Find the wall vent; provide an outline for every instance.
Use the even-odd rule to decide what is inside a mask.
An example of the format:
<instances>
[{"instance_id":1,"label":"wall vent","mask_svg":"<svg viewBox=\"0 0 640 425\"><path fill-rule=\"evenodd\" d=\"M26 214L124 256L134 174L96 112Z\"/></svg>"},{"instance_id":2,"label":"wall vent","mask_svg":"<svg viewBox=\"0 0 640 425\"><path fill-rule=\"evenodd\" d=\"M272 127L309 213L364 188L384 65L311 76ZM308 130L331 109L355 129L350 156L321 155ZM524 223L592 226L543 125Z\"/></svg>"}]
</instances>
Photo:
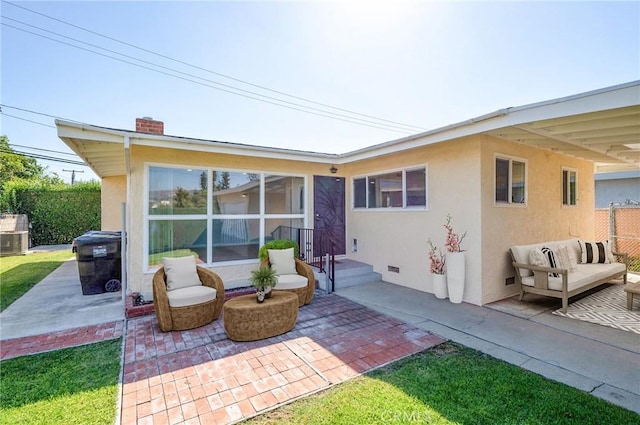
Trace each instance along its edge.
<instances>
[{"instance_id":1,"label":"wall vent","mask_svg":"<svg viewBox=\"0 0 640 425\"><path fill-rule=\"evenodd\" d=\"M399 273L400 271L399 267L393 266L388 265L388 271L390 272Z\"/></svg>"}]
</instances>

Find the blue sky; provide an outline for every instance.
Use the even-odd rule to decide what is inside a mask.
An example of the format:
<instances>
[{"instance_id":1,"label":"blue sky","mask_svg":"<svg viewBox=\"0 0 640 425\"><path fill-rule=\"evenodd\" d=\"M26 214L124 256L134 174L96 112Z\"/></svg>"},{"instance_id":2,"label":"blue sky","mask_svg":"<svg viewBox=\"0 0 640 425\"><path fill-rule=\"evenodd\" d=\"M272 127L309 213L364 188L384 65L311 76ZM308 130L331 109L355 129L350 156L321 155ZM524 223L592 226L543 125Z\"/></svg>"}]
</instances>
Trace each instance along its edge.
<instances>
[{"instance_id":1,"label":"blue sky","mask_svg":"<svg viewBox=\"0 0 640 425\"><path fill-rule=\"evenodd\" d=\"M165 134L331 153L345 152L436 128L500 109L556 98L640 79L640 2L184 2L14 2L17 6L1 1L1 101L4 113L24 119L2 116L0 133L8 136L12 144L56 151L55 153L15 147L21 151L74 159L54 129L23 120L30 120L53 126L53 118L13 109L9 106L102 126L134 130L136 117L149 116L165 122ZM214 81L252 92L243 94L254 97L268 96L349 116L348 120L373 119L302 101L217 75L212 72L320 103L417 127L413 130L382 129L326 118L250 99L208 87ZM11 27L17 27L131 62L141 59L167 68L138 64L185 77L202 83L196 84L45 39ZM70 174L62 169L84 170L77 180L96 178L87 167L44 161L43 165L69 182ZM198 67L194 68L93 34L23 9L25 8ZM136 58L126 58L73 40L89 43ZM44 30L64 35L67 40Z\"/></svg>"}]
</instances>

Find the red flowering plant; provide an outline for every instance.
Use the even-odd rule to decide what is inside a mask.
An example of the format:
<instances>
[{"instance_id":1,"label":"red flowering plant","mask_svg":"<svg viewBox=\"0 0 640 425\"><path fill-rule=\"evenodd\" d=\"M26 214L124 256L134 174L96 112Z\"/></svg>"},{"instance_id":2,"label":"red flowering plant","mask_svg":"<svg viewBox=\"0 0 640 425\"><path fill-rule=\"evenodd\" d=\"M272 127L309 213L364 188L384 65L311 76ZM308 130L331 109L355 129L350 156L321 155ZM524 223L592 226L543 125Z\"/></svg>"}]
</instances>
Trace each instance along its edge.
<instances>
[{"instance_id":1,"label":"red flowering plant","mask_svg":"<svg viewBox=\"0 0 640 425\"><path fill-rule=\"evenodd\" d=\"M430 272L433 274L444 275L445 257L441 250L434 245L430 238L427 243L430 245L430 249L428 255L430 262Z\"/></svg>"},{"instance_id":2,"label":"red flowering plant","mask_svg":"<svg viewBox=\"0 0 640 425\"><path fill-rule=\"evenodd\" d=\"M447 231L445 247L448 252L462 252L461 245L462 242L467 233L466 231L460 236L454 232L451 223L452 216L449 214L447 214L447 220L444 226Z\"/></svg>"}]
</instances>

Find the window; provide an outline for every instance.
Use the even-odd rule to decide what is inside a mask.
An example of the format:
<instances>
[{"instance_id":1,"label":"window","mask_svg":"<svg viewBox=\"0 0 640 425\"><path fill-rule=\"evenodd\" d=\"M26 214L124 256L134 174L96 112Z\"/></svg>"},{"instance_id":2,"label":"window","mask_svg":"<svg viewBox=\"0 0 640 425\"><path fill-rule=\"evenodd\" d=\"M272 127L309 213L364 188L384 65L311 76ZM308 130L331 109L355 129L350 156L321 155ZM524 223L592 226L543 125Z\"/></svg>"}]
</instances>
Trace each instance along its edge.
<instances>
[{"instance_id":1,"label":"window","mask_svg":"<svg viewBox=\"0 0 640 425\"><path fill-rule=\"evenodd\" d=\"M495 166L495 202L498 204L526 204L526 161L512 158L496 157Z\"/></svg>"},{"instance_id":2,"label":"window","mask_svg":"<svg viewBox=\"0 0 640 425\"><path fill-rule=\"evenodd\" d=\"M418 207L427 208L427 178L426 167L419 167L363 177L353 178L353 208L380 209Z\"/></svg>"},{"instance_id":3,"label":"window","mask_svg":"<svg viewBox=\"0 0 640 425\"><path fill-rule=\"evenodd\" d=\"M291 232L290 227L303 228L306 215L304 204L305 178L300 176L286 176L244 172L231 170L178 168L149 166L147 176L147 213L146 218L147 266L151 267L160 264L163 257L174 256L194 255L200 263L216 263L232 261L257 259L259 247L275 235L286 231Z\"/></svg>"},{"instance_id":4,"label":"window","mask_svg":"<svg viewBox=\"0 0 640 425\"><path fill-rule=\"evenodd\" d=\"M569 206L573 206L577 205L577 171L567 168L562 168L562 187L563 205Z\"/></svg>"}]
</instances>

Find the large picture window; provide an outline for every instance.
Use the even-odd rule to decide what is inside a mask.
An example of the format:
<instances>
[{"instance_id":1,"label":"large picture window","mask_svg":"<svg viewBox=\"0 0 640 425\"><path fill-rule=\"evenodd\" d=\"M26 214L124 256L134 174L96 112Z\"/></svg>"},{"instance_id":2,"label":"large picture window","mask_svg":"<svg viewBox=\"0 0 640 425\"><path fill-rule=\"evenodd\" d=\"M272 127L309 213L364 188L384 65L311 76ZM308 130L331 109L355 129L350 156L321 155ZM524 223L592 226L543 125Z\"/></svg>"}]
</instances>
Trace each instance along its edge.
<instances>
[{"instance_id":1,"label":"large picture window","mask_svg":"<svg viewBox=\"0 0 640 425\"><path fill-rule=\"evenodd\" d=\"M147 176L147 207L146 212L147 266L152 267L161 264L162 258L190 255L195 256L198 262L207 264L243 260L256 260L261 245L286 231L291 233L291 227L303 228L306 215L305 206L305 178L301 176L291 176L244 172L233 170L178 168L157 166L149 166Z\"/></svg>"},{"instance_id":2,"label":"large picture window","mask_svg":"<svg viewBox=\"0 0 640 425\"><path fill-rule=\"evenodd\" d=\"M496 204L526 204L526 161L507 157L496 157L495 164L495 200Z\"/></svg>"},{"instance_id":3,"label":"large picture window","mask_svg":"<svg viewBox=\"0 0 640 425\"><path fill-rule=\"evenodd\" d=\"M427 178L426 167L423 166L361 177L353 178L353 208L379 209L427 208Z\"/></svg>"}]
</instances>

